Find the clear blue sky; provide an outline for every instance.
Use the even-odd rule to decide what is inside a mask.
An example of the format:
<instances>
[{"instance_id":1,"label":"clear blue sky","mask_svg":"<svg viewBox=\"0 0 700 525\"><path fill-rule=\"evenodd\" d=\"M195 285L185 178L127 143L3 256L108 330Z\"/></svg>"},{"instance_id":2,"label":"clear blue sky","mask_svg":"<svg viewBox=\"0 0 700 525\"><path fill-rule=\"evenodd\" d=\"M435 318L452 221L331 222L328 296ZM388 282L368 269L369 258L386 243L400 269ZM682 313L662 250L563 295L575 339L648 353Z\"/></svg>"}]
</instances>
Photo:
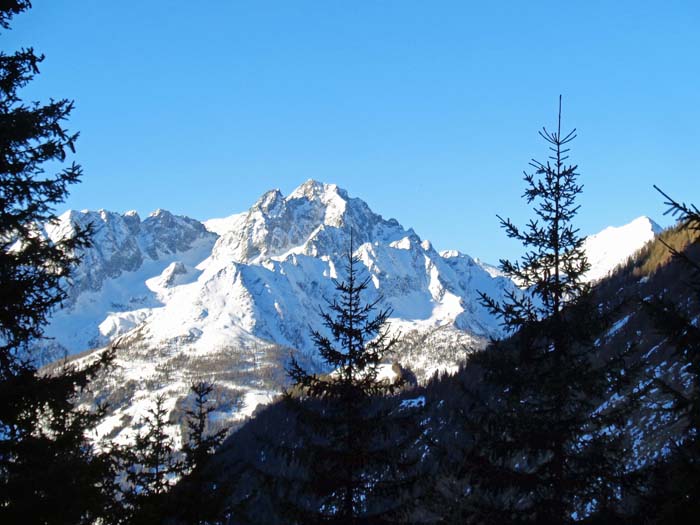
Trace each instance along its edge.
<instances>
[{"instance_id":1,"label":"clear blue sky","mask_svg":"<svg viewBox=\"0 0 700 525\"><path fill-rule=\"evenodd\" d=\"M151 0L110 2L89 0L34 0L34 9L14 19L13 30L0 35L3 51L29 45L47 55L41 74L24 92L25 98L68 97L77 103L68 128L81 132L76 159L85 167L84 182L74 188L66 207L148 212L159 207L201 219L224 216L247 209L263 191L276 187L287 193L308 178L337 183L387 217L394 217L440 249L456 248L494 263L501 256L515 257L521 250L498 228L497 212L521 223L531 216L522 200L522 173L531 157L544 158L547 149L536 133L541 125L554 126L558 94L564 95L564 124L580 130L571 152L585 186L578 226L587 234L646 214L666 225L661 199L651 187L655 183L677 197L700 204L700 2L668 1L487 2L483 1L299 1Z\"/></svg>"}]
</instances>

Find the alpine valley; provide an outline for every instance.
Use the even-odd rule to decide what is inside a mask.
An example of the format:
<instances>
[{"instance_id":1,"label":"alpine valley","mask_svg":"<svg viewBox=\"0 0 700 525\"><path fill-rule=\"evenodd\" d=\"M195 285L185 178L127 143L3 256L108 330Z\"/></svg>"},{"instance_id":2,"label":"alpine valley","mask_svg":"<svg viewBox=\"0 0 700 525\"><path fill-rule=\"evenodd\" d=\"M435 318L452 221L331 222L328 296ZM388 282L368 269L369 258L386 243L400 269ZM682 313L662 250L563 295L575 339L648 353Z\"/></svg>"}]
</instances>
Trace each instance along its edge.
<instances>
[{"instance_id":1,"label":"alpine valley","mask_svg":"<svg viewBox=\"0 0 700 525\"><path fill-rule=\"evenodd\" d=\"M437 252L431 244L393 219L386 219L336 185L308 180L286 197L277 190L266 192L249 210L228 217L201 222L158 209L142 221L136 212L69 211L44 229L47 236L54 240L70 234L76 227L93 226L93 245L81 252L81 262L73 273L68 301L53 316L45 334L50 337L40 358L57 366L67 359L78 364L94 358L108 346L116 347L116 363L96 381L84 402L107 401L111 413L98 429L98 436L128 442L133 427L158 394L165 394L174 436L178 437L190 383L204 378L217 384L215 424L234 427L252 415L257 406L273 399L286 385L285 366L292 352L310 369L323 372L310 337L310 327L321 329L319 311L334 294L333 278L343 278L343 258L351 243L371 283L367 300L379 299L381 307L391 308L390 327L401 337L394 363L386 363L385 374L404 374L421 384L439 371L454 371L470 350L483 347L491 337L502 335L498 322L479 302L479 291L499 300L520 289L491 265L456 251ZM624 226L607 229L585 240L585 248L591 267L587 280L598 281L654 238L661 229L647 217L641 217Z\"/></svg>"}]
</instances>

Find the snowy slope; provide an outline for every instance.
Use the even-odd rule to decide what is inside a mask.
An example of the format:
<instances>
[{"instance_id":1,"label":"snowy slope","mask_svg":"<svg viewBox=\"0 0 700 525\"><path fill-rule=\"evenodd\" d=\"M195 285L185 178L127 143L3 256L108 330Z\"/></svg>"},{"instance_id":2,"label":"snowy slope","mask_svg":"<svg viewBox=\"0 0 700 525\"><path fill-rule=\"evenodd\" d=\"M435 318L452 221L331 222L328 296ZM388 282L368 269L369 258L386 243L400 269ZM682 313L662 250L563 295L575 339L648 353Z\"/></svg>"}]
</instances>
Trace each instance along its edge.
<instances>
[{"instance_id":1,"label":"snowy slope","mask_svg":"<svg viewBox=\"0 0 700 525\"><path fill-rule=\"evenodd\" d=\"M620 227L609 227L594 235L587 237L584 242L584 249L588 258L591 268L584 277L589 281L597 281L607 276L611 271L624 262L633 254L651 240L661 231L661 227L644 215L625 225Z\"/></svg>"}]
</instances>

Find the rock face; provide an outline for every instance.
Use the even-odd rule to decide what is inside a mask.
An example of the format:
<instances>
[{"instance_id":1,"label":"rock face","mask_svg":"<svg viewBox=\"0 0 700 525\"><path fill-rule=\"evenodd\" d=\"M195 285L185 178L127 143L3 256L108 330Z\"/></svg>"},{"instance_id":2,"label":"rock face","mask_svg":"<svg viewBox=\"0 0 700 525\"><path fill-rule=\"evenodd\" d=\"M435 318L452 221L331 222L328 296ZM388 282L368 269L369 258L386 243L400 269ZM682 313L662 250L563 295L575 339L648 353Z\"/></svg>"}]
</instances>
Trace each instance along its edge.
<instances>
[{"instance_id":1,"label":"rock face","mask_svg":"<svg viewBox=\"0 0 700 525\"><path fill-rule=\"evenodd\" d=\"M71 300L85 291L99 291L106 280L116 278L126 272L134 272L141 268L145 261L166 260L176 254L189 251L194 247L208 242L213 245L216 235L210 232L198 221L186 217L176 216L167 211L158 209L142 221L136 211L129 211L122 215L104 210L94 212L85 210L79 212L71 210L60 216L58 223L47 225L45 229L49 238L53 240L71 234L77 226L83 228L90 226L93 231L93 246L81 252L82 261L74 273Z\"/></svg>"},{"instance_id":2,"label":"rock face","mask_svg":"<svg viewBox=\"0 0 700 525\"><path fill-rule=\"evenodd\" d=\"M71 210L60 216L57 223L44 226L47 236L54 239L69 235L77 228L92 227L94 244L80 252L81 262L74 270L68 299L61 310L56 312L47 330L47 335L53 338L54 352L70 354L107 344L111 338L133 328L148 317L150 310L163 305L161 297L149 287L148 280L164 271L172 264L178 265L175 271L181 273L187 264L195 265L211 251L217 237L196 220L175 215L163 210L157 210L142 221L136 212L130 211L122 215L104 210L79 212Z\"/></svg>"}]
</instances>

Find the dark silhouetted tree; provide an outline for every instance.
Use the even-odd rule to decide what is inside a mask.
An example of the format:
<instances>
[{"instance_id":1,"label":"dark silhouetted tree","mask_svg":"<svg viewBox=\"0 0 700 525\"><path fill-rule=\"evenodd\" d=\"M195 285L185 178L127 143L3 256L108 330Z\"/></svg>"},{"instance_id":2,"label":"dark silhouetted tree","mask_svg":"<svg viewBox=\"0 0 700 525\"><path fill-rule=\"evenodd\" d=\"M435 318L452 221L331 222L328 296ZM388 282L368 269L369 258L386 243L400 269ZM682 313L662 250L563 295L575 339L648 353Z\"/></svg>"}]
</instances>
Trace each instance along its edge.
<instances>
[{"instance_id":1,"label":"dark silhouetted tree","mask_svg":"<svg viewBox=\"0 0 700 525\"><path fill-rule=\"evenodd\" d=\"M508 236L521 242L527 251L520 262L501 261L501 270L524 289L510 294L503 303L482 294L482 303L501 319L508 336L472 357L469 365L482 369L483 384L470 385L469 406L463 413L463 423L470 438L461 467L462 487L454 502L452 520L468 523L568 523L587 516L613 512L621 487L623 442L616 436L625 422L623 406L599 408L602 402L627 385L621 358L604 359L598 354L595 342L609 321L592 299L590 287L582 280L589 267L582 247L583 242L572 222L580 208L576 201L583 188L578 182L577 165L567 165L569 146L576 133L561 134L561 98L556 132L541 130L540 135L549 145L551 156L546 162L531 161L535 173L525 175L526 188L524 196L536 215L522 230L509 219L499 218Z\"/></svg>"},{"instance_id":2,"label":"dark silhouetted tree","mask_svg":"<svg viewBox=\"0 0 700 525\"><path fill-rule=\"evenodd\" d=\"M69 100L53 101L49 104L23 104L17 91L33 79L43 58L29 48L10 55L0 53L0 276L4 291L0 298L0 373L7 375L24 366L31 343L42 337L48 314L67 297L64 282L76 260L74 249L88 243L87 232L82 231L58 241L49 241L42 231L43 224L56 220L54 206L64 201L68 193L68 186L79 181L81 169L76 163L50 177L45 175L44 164L54 161L65 161L67 150L73 151L78 134L71 134L61 126L74 107ZM18 1L0 8L0 20L5 28L13 14L30 7L30 3Z\"/></svg>"},{"instance_id":3,"label":"dark silhouetted tree","mask_svg":"<svg viewBox=\"0 0 700 525\"><path fill-rule=\"evenodd\" d=\"M700 239L700 212L697 207L676 201L658 188L656 188L665 198L669 213L677 217L682 228L690 232L692 241L690 245L681 250L666 244L674 259L687 268L685 285L686 293L681 295L681 301L672 302L665 294L644 300L644 305L654 324L672 350L673 357L679 362L683 375L672 381L659 377L653 378L651 386L663 394L663 402L652 402L650 406L674 416L671 420L682 423L676 437L669 447L670 453L649 469L651 476L647 501L640 518L654 524L673 523L678 524L695 523L700 512L700 331L697 320L697 312L700 307L700 264L691 254Z\"/></svg>"},{"instance_id":4,"label":"dark silhouetted tree","mask_svg":"<svg viewBox=\"0 0 700 525\"><path fill-rule=\"evenodd\" d=\"M79 182L81 168L75 164L49 176L45 168L65 161L68 150L73 151L77 134L68 132L62 125L74 106L69 100L24 103L18 92L38 74L42 58L29 47L10 54L0 53L0 466L0 520L3 524L22 523L92 523L101 513L106 501L109 466L106 456L97 454L87 435L103 414L103 407L90 410L76 409L76 397L80 390L88 387L90 378L111 359L113 352L104 352L103 358L80 370L66 366L47 371L37 371L39 342L49 315L66 297L66 279L76 261L75 249L87 245L90 232L78 230L74 235L58 240L49 240L42 227L56 219L54 207L65 200L70 185ZM0 4L0 26L6 30L13 16L31 7L30 1L9 1Z\"/></svg>"},{"instance_id":5,"label":"dark silhouetted tree","mask_svg":"<svg viewBox=\"0 0 700 525\"><path fill-rule=\"evenodd\" d=\"M211 395L215 387L214 383L204 382L198 382L191 385L190 390L194 397L194 406L186 410L187 441L183 447L185 458L185 468L188 472L192 472L205 463L207 459L221 444L226 434L226 429L219 430L213 433L209 433L209 415L217 409L211 401Z\"/></svg>"},{"instance_id":6,"label":"dark silhouetted tree","mask_svg":"<svg viewBox=\"0 0 700 525\"><path fill-rule=\"evenodd\" d=\"M132 524L150 524L162 521L167 511L167 494L176 480L183 472L183 466L173 440L167 432L168 420L168 411L165 407L165 395L156 396L155 403L138 423L140 427L135 436L133 445L121 447L117 451L123 475L119 477L123 518L122 522Z\"/></svg>"},{"instance_id":7,"label":"dark silhouetted tree","mask_svg":"<svg viewBox=\"0 0 700 525\"><path fill-rule=\"evenodd\" d=\"M190 388L193 397L193 406L186 411L186 424L187 428L186 441L183 447L186 474L175 490L170 508L177 517L177 523L184 523L196 525L202 524L217 523L219 509L224 506L223 502L226 492L206 468L208 459L221 444L227 432L227 428L210 433L210 414L216 410L211 398L216 385L208 382L196 382Z\"/></svg>"},{"instance_id":8,"label":"dark silhouetted tree","mask_svg":"<svg viewBox=\"0 0 700 525\"><path fill-rule=\"evenodd\" d=\"M390 314L390 309L377 310L378 301L366 302L362 299L372 280L358 277L358 257L353 255L352 240L345 267L345 280L335 280L337 295L329 304L329 310L320 313L327 332L312 330L312 336L318 353L331 371L327 374L310 373L293 357L288 372L296 387L285 395L287 406L295 416L296 437L273 447L275 457L288 467L286 471L277 470L272 499L285 523L328 523L351 524L378 523L400 519L401 513L407 510L412 479L411 470L417 461L408 440L416 438L417 428L411 411L402 409L394 395L404 384L401 376L393 381L380 379L380 365L392 352L396 339L390 335L386 321Z\"/></svg>"}]
</instances>

